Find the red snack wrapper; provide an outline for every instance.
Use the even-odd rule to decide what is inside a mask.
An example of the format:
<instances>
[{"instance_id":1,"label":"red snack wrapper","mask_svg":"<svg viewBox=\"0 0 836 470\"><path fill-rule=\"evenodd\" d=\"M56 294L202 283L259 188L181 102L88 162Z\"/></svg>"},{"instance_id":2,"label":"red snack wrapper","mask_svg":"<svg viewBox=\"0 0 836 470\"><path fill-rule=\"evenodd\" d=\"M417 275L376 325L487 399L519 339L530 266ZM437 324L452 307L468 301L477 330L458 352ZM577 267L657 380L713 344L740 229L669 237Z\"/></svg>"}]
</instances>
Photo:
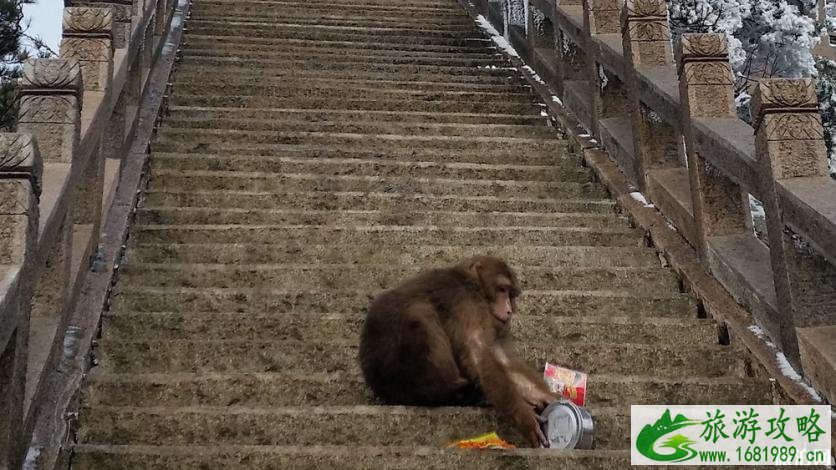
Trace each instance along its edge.
<instances>
[{"instance_id":1,"label":"red snack wrapper","mask_svg":"<svg viewBox=\"0 0 836 470\"><path fill-rule=\"evenodd\" d=\"M588 375L581 372L546 363L544 373L544 379L553 392L561 395L579 406L585 406Z\"/></svg>"}]
</instances>

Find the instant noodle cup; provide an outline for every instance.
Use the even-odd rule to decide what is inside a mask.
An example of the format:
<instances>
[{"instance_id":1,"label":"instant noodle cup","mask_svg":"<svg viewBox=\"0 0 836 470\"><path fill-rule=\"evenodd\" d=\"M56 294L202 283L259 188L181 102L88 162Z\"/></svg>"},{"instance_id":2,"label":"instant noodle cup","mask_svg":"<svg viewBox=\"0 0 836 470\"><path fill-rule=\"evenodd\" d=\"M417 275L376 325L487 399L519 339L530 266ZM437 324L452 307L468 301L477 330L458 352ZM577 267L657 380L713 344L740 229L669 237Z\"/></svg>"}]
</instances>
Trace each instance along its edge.
<instances>
[{"instance_id":1,"label":"instant noodle cup","mask_svg":"<svg viewBox=\"0 0 836 470\"><path fill-rule=\"evenodd\" d=\"M544 378L551 391L559 395L581 407L585 406L588 375L581 372L547 363L546 362L544 373Z\"/></svg>"},{"instance_id":2,"label":"instant noodle cup","mask_svg":"<svg viewBox=\"0 0 836 470\"><path fill-rule=\"evenodd\" d=\"M551 404L542 412L541 417L544 421L542 428L545 435L549 442L549 449L589 449L593 447L594 439L594 424L591 415L588 410L567 400L561 400Z\"/></svg>"}]
</instances>

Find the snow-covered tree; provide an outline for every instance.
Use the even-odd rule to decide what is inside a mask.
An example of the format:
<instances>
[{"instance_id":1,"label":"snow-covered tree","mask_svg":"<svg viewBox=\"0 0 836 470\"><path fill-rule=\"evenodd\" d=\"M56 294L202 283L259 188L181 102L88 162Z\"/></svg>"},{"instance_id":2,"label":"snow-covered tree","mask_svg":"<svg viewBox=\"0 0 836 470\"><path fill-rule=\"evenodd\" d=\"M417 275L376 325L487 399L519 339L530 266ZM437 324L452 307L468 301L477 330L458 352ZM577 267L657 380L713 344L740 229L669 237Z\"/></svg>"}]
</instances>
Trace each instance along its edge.
<instances>
[{"instance_id":1,"label":"snow-covered tree","mask_svg":"<svg viewBox=\"0 0 836 470\"><path fill-rule=\"evenodd\" d=\"M828 149L830 175L836 179L836 62L828 59L819 59L816 64L816 68L818 73L819 85L818 95L821 113L824 126L825 138Z\"/></svg>"},{"instance_id":2,"label":"snow-covered tree","mask_svg":"<svg viewBox=\"0 0 836 470\"><path fill-rule=\"evenodd\" d=\"M18 114L18 90L17 81L20 71L20 64L30 56L47 57L55 55L42 40L27 33L28 24L23 24L23 5L35 3L35 0L0 0L0 130L6 131L13 130L16 126Z\"/></svg>"}]
</instances>

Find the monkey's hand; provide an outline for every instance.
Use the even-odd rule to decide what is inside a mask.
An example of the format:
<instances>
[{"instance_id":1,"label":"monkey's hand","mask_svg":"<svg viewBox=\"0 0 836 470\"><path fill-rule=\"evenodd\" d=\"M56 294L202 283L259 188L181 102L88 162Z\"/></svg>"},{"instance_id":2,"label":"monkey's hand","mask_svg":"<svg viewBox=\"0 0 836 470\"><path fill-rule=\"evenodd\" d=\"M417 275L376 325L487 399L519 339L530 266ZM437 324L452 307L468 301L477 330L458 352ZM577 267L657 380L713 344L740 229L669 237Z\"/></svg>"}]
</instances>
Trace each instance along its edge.
<instances>
[{"instance_id":1,"label":"monkey's hand","mask_svg":"<svg viewBox=\"0 0 836 470\"><path fill-rule=\"evenodd\" d=\"M542 430L543 419L535 412L534 408L528 406L524 403L521 404L515 408L512 415L512 419L516 427L526 439L532 447L538 448L541 447L549 447L549 443Z\"/></svg>"},{"instance_id":2,"label":"monkey's hand","mask_svg":"<svg viewBox=\"0 0 836 470\"><path fill-rule=\"evenodd\" d=\"M526 402L537 411L541 411L550 404L560 399L560 396L552 392L542 380L536 377L532 377L525 373L523 369L518 369L518 371L512 374L512 379L519 393Z\"/></svg>"},{"instance_id":3,"label":"monkey's hand","mask_svg":"<svg viewBox=\"0 0 836 470\"><path fill-rule=\"evenodd\" d=\"M550 390L534 389L529 389L525 397L526 401L537 411L541 411L553 402L557 401L561 398Z\"/></svg>"}]
</instances>

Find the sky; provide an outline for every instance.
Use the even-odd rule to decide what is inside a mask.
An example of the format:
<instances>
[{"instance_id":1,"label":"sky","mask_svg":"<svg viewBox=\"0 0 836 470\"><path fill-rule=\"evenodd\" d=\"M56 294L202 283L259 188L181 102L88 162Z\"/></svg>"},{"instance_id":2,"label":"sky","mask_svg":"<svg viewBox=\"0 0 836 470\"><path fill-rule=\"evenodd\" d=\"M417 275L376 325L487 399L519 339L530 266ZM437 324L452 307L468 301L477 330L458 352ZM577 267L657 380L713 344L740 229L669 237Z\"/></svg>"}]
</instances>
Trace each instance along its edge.
<instances>
[{"instance_id":1,"label":"sky","mask_svg":"<svg viewBox=\"0 0 836 470\"><path fill-rule=\"evenodd\" d=\"M59 44L61 36L62 14L64 4L64 0L37 0L37 3L24 6L24 22L31 20L29 34L33 36L40 37L54 51L58 51Z\"/></svg>"}]
</instances>

